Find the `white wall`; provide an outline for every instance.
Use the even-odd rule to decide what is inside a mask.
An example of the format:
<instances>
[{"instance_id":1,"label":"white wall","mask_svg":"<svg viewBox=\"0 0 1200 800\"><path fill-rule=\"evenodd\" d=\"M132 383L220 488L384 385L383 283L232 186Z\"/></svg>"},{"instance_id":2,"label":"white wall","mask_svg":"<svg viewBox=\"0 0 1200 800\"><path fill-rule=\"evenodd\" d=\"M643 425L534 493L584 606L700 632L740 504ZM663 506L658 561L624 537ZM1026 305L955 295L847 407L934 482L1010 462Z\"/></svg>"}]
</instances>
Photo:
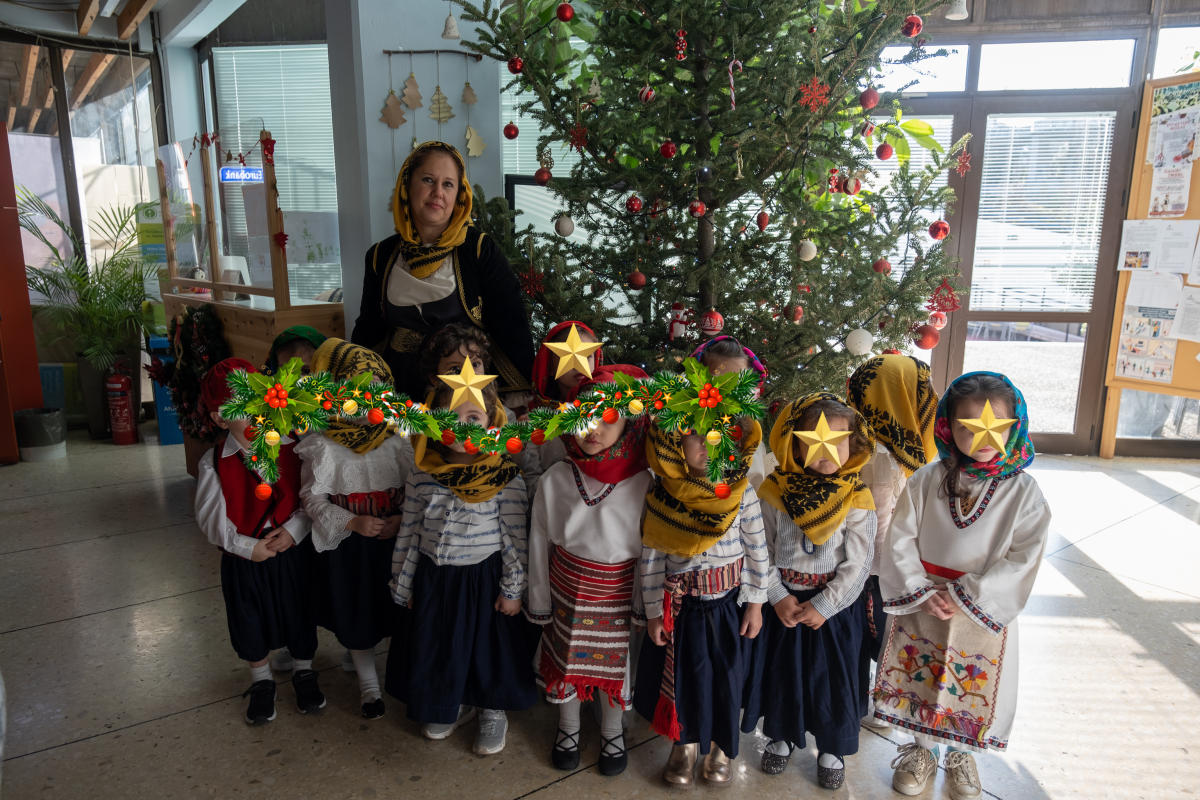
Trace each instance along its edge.
<instances>
[{"instance_id":1,"label":"white wall","mask_svg":"<svg viewBox=\"0 0 1200 800\"><path fill-rule=\"evenodd\" d=\"M424 105L414 110L404 109L407 122L395 131L379 120L390 87L399 95L410 72L410 57L391 55L390 73L385 49L461 49L461 42L440 39L448 9L447 3L396 3L392 0L326 0L326 19L329 56L347 335L351 334L360 303L365 255L370 245L395 233L389 203L399 168L411 150L414 134L419 142L439 138L437 122L429 118L431 99L439 82L456 117L441 126L441 139L457 147L465 156L468 107L461 101L464 84L468 79L480 101L469 109L470 122L488 145L481 157L467 159L470 180L492 197L503 193L498 62L488 59L478 62L455 55L415 55L411 59ZM459 29L464 39L475 38L473 27L459 21Z\"/></svg>"}]
</instances>

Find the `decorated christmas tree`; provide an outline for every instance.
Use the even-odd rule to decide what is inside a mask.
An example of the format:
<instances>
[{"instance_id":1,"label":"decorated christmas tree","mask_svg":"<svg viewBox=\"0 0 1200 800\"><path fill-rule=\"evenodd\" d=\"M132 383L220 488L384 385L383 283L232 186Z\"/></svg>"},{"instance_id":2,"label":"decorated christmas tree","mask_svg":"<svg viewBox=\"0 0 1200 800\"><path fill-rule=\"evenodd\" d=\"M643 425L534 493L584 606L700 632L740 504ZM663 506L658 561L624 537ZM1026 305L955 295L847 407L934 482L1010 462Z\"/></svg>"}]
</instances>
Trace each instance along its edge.
<instances>
[{"instance_id":1,"label":"decorated christmas tree","mask_svg":"<svg viewBox=\"0 0 1200 800\"><path fill-rule=\"evenodd\" d=\"M543 166L534 177L558 197L570 220L557 220L558 237L495 232L523 277L537 334L562 319L577 318L596 329L610 358L673 372L703 337L730 333L757 352L770 372L767 399L789 398L815 389L841 390L850 371L870 353L937 344L935 326L956 303L950 280L959 273L943 248L952 193L939 178L954 165L966 170L965 140L944 151L927 123L905 117L897 96L876 91L885 45L906 44L905 64L936 56L921 37L922 19L942 0L764 0L739 6L716 0L683 4L666 0L598 0L586 6L547 0L506 0L502 7L455 0L478 27L479 42L463 44L505 63L526 113L542 127L537 147ZM552 154L576 148L581 156L569 173L554 171ZM873 157L896 159L900 168L887 182L870 167ZM908 157L914 146L932 150L932 166L914 169ZM480 225L510 221L491 208Z\"/></svg>"}]
</instances>

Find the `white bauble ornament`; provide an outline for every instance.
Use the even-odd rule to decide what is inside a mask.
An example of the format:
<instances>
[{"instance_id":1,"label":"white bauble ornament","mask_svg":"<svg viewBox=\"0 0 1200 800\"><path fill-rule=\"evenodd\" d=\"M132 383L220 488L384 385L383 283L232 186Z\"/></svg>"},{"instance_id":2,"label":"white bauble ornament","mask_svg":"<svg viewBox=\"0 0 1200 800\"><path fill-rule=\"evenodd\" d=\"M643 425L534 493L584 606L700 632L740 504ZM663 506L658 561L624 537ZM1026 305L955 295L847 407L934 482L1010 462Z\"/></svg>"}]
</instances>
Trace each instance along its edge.
<instances>
[{"instance_id":1,"label":"white bauble ornament","mask_svg":"<svg viewBox=\"0 0 1200 800\"><path fill-rule=\"evenodd\" d=\"M850 332L845 339L845 346L848 351L855 355L863 355L867 354L871 351L873 344L873 337L871 333L864 329L860 328Z\"/></svg>"},{"instance_id":2,"label":"white bauble ornament","mask_svg":"<svg viewBox=\"0 0 1200 800\"><path fill-rule=\"evenodd\" d=\"M817 256L817 248L814 242L810 240L803 240L800 244L798 253L801 260L806 262L811 260Z\"/></svg>"},{"instance_id":3,"label":"white bauble ornament","mask_svg":"<svg viewBox=\"0 0 1200 800\"><path fill-rule=\"evenodd\" d=\"M574 230L574 224L572 219L568 216L563 215L557 219L554 226L557 233L561 236L566 237L571 235Z\"/></svg>"}]
</instances>

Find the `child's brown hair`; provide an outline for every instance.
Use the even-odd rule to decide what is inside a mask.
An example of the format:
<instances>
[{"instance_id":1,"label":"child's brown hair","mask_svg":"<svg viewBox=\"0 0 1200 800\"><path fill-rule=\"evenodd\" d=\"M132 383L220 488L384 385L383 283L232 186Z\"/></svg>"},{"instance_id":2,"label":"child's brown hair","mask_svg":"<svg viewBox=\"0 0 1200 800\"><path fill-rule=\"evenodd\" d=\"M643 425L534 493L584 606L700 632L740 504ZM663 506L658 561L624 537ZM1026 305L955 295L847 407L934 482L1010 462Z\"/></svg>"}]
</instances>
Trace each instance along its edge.
<instances>
[{"instance_id":1,"label":"child's brown hair","mask_svg":"<svg viewBox=\"0 0 1200 800\"><path fill-rule=\"evenodd\" d=\"M857 412L846 404L834 399L821 399L809 406L802 414L795 430L814 430L823 412L828 422L834 419L848 420L851 434L848 438L851 458L869 452L871 448L870 442L859 430L856 424Z\"/></svg>"},{"instance_id":2,"label":"child's brown hair","mask_svg":"<svg viewBox=\"0 0 1200 800\"><path fill-rule=\"evenodd\" d=\"M441 383L437 378L438 365L443 358L458 353L465 344L469 353L480 358L483 362L485 370L491 368L490 348L491 342L486 333L480 329L470 325L459 323L453 323L431 334L424 342L418 363L418 368L423 379L428 383Z\"/></svg>"}]
</instances>

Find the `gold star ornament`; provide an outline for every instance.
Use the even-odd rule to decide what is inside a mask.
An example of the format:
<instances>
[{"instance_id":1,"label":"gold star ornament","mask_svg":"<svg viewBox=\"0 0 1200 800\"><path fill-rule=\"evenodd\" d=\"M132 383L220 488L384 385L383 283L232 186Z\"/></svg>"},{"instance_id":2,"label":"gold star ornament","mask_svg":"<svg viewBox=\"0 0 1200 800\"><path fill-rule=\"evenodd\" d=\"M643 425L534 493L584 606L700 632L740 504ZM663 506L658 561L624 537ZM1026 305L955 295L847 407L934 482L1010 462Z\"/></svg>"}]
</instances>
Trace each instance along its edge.
<instances>
[{"instance_id":1,"label":"gold star ornament","mask_svg":"<svg viewBox=\"0 0 1200 800\"><path fill-rule=\"evenodd\" d=\"M454 390L449 410L454 410L465 402L472 402L484 411L488 410L481 390L498 377L494 375L477 375L474 370L470 359L465 359L459 375L439 375L438 378Z\"/></svg>"},{"instance_id":2,"label":"gold star ornament","mask_svg":"<svg viewBox=\"0 0 1200 800\"><path fill-rule=\"evenodd\" d=\"M1003 419L995 417L989 399L986 403L979 419L957 419L958 422L974 434L969 455L973 455L983 447L992 447L1004 454L1008 428L1018 420L1014 419Z\"/></svg>"},{"instance_id":3,"label":"gold star ornament","mask_svg":"<svg viewBox=\"0 0 1200 800\"><path fill-rule=\"evenodd\" d=\"M831 431L824 413L822 413L814 431L793 431L793 435L808 446L808 453L803 467L808 467L815 461L824 457L841 467L842 462L837 449L837 445L852 434L852 431Z\"/></svg>"},{"instance_id":4,"label":"gold star ornament","mask_svg":"<svg viewBox=\"0 0 1200 800\"><path fill-rule=\"evenodd\" d=\"M556 380L570 370L574 369L584 374L590 379L593 374L587 358L601 348L601 343L585 343L581 341L577 326L572 325L566 341L562 342L546 342L546 347L559 357L559 362L555 377Z\"/></svg>"}]
</instances>

